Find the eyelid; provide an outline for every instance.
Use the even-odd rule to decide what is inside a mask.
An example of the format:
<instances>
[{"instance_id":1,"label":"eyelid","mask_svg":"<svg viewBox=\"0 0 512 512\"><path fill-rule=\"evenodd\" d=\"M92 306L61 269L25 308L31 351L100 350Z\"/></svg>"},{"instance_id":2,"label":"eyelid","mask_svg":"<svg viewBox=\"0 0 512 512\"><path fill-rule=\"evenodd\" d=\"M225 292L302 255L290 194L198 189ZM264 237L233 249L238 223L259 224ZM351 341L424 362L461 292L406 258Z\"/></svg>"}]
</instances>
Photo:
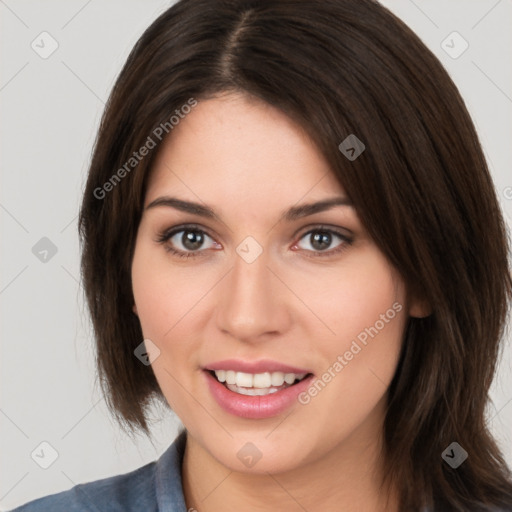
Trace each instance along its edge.
<instances>
[{"instance_id":1,"label":"eyelid","mask_svg":"<svg viewBox=\"0 0 512 512\"><path fill-rule=\"evenodd\" d=\"M163 238L168 238L181 231L195 231L203 233L207 235L214 240L214 238L207 229L200 225L192 223L188 223L186 224L181 224L173 226L169 228L166 228L159 232L157 236L159 241Z\"/></svg>"},{"instance_id":2,"label":"eyelid","mask_svg":"<svg viewBox=\"0 0 512 512\"><path fill-rule=\"evenodd\" d=\"M337 234L345 236L348 238L353 236L353 232L347 228L342 227L328 224L324 223L320 223L312 223L306 226L302 226L300 229L295 232L294 237L295 238L299 236L301 237L308 233L312 231L319 231L323 230ZM346 232L345 234L341 232Z\"/></svg>"}]
</instances>

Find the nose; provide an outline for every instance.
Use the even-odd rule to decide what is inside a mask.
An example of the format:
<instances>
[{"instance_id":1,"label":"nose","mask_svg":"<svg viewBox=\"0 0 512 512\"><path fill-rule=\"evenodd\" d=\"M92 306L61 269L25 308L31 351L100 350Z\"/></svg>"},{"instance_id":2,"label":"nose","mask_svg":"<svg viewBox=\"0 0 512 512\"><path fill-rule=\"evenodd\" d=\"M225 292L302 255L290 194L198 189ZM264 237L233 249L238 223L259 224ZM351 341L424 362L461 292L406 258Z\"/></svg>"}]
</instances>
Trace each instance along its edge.
<instances>
[{"instance_id":1,"label":"nose","mask_svg":"<svg viewBox=\"0 0 512 512\"><path fill-rule=\"evenodd\" d=\"M286 288L278 278L272 264L265 251L254 261L249 263L237 254L234 258L233 267L218 289L217 314L217 327L224 333L244 342L255 343L269 339L285 332L289 327L291 318L287 303L289 297L286 293Z\"/></svg>"}]
</instances>

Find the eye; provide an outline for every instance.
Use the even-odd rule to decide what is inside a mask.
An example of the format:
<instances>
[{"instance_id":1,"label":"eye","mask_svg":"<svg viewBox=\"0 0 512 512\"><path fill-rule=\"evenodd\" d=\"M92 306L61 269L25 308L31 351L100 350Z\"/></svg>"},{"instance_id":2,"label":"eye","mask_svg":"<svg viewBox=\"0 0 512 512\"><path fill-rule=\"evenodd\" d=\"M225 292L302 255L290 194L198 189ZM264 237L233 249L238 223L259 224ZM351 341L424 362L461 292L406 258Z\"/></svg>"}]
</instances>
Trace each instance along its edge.
<instances>
[{"instance_id":1,"label":"eye","mask_svg":"<svg viewBox=\"0 0 512 512\"><path fill-rule=\"evenodd\" d=\"M168 229L160 233L156 241L164 245L164 249L170 253L181 258L199 257L205 255L206 249L222 249L222 245L218 243L202 229L193 225L179 226ZM292 250L301 249L305 250L312 257L323 256L327 257L341 252L353 243L352 238L334 229L321 226L319 226L303 234L298 242L291 247ZM332 249L332 244L337 241L337 243ZM307 243L301 244L302 239Z\"/></svg>"},{"instance_id":2,"label":"eye","mask_svg":"<svg viewBox=\"0 0 512 512\"><path fill-rule=\"evenodd\" d=\"M313 256L329 256L340 252L345 249L353 243L353 239L342 233L332 229L322 227L318 227L302 235L299 242L295 244L292 248L293 249L297 247L313 253ZM338 239L338 243L333 248L332 245ZM302 245L300 243L304 239L306 243Z\"/></svg>"},{"instance_id":3,"label":"eye","mask_svg":"<svg viewBox=\"0 0 512 512\"><path fill-rule=\"evenodd\" d=\"M165 250L180 257L188 258L197 256L206 249L215 248L221 248L222 246L216 242L203 230L193 226L182 226L165 231L158 236L157 242L164 244Z\"/></svg>"}]
</instances>

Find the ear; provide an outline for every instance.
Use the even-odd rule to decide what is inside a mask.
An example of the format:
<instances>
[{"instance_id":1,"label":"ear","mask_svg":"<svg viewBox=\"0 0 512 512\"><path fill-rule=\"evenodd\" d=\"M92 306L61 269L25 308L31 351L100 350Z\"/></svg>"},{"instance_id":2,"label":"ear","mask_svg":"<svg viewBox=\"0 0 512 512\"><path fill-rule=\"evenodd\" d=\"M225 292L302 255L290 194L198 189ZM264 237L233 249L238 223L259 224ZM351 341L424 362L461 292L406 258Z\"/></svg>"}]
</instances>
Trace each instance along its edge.
<instances>
[{"instance_id":1,"label":"ear","mask_svg":"<svg viewBox=\"0 0 512 512\"><path fill-rule=\"evenodd\" d=\"M432 313L432 308L426 299L420 299L414 298L410 301L408 312L411 317L420 318L429 317Z\"/></svg>"},{"instance_id":2,"label":"ear","mask_svg":"<svg viewBox=\"0 0 512 512\"><path fill-rule=\"evenodd\" d=\"M134 304L132 308L132 310L135 314L136 315L138 316L138 313L136 305Z\"/></svg>"}]
</instances>

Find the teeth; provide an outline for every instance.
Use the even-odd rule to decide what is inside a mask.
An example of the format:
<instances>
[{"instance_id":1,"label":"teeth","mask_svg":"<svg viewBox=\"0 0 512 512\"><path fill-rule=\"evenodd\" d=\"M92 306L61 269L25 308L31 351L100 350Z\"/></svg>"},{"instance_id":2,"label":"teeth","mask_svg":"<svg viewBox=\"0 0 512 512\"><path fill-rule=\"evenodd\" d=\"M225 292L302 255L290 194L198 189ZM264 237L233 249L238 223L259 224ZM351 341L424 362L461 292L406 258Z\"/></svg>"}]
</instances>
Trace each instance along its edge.
<instances>
[{"instance_id":1,"label":"teeth","mask_svg":"<svg viewBox=\"0 0 512 512\"><path fill-rule=\"evenodd\" d=\"M285 380L285 376L284 373L280 372L275 372L271 374L271 382L272 386L282 386Z\"/></svg>"},{"instance_id":2,"label":"teeth","mask_svg":"<svg viewBox=\"0 0 512 512\"><path fill-rule=\"evenodd\" d=\"M271 374L267 372L266 373L256 374L252 377L252 386L248 386L250 387L259 388L266 388L270 387L272 383ZM249 375L251 374L247 374L245 375Z\"/></svg>"},{"instance_id":3,"label":"teeth","mask_svg":"<svg viewBox=\"0 0 512 512\"><path fill-rule=\"evenodd\" d=\"M255 374L241 372L237 372L230 370L216 370L215 374L219 382L226 382L227 385L235 385L239 388L267 389L273 387L279 387L286 383L287 385L291 385L297 380L302 380L306 374L301 374L277 372L267 372Z\"/></svg>"},{"instance_id":4,"label":"teeth","mask_svg":"<svg viewBox=\"0 0 512 512\"><path fill-rule=\"evenodd\" d=\"M293 383L295 380L295 374L285 374L284 377L284 381L288 384L293 384Z\"/></svg>"},{"instance_id":5,"label":"teeth","mask_svg":"<svg viewBox=\"0 0 512 512\"><path fill-rule=\"evenodd\" d=\"M244 395L253 396L262 396L274 393L281 389L273 387L269 388L253 388L239 387L236 385L227 385L226 387L231 391Z\"/></svg>"}]
</instances>

